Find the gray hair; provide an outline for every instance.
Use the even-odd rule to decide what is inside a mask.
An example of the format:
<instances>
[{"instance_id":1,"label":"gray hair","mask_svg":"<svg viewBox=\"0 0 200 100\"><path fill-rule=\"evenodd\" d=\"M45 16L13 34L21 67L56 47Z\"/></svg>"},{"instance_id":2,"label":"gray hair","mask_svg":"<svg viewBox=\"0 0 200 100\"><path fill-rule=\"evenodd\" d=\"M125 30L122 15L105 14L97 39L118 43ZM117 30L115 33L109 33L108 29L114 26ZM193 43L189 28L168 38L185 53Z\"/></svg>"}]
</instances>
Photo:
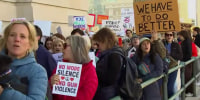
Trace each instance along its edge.
<instances>
[{"instance_id":1,"label":"gray hair","mask_svg":"<svg viewBox=\"0 0 200 100\"><path fill-rule=\"evenodd\" d=\"M81 64L88 63L90 60L88 53L89 53L89 49L87 43L87 42L83 37L79 36L70 36L65 39L70 43L68 44L70 44L73 57L76 63Z\"/></svg>"}]
</instances>

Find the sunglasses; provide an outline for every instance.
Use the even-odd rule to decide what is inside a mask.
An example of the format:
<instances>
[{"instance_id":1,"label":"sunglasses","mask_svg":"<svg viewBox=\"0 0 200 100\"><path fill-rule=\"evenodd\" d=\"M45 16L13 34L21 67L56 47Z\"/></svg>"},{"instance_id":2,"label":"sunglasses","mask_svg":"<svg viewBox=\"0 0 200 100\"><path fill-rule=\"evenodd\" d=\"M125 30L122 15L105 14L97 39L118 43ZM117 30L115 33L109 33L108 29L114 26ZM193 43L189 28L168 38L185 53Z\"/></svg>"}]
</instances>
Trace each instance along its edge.
<instances>
[{"instance_id":1,"label":"sunglasses","mask_svg":"<svg viewBox=\"0 0 200 100\"><path fill-rule=\"evenodd\" d=\"M69 45L66 43L65 42L63 46L64 48L65 49L70 46L71 45Z\"/></svg>"},{"instance_id":2,"label":"sunglasses","mask_svg":"<svg viewBox=\"0 0 200 100\"><path fill-rule=\"evenodd\" d=\"M165 36L173 36L173 34L165 34Z\"/></svg>"}]
</instances>

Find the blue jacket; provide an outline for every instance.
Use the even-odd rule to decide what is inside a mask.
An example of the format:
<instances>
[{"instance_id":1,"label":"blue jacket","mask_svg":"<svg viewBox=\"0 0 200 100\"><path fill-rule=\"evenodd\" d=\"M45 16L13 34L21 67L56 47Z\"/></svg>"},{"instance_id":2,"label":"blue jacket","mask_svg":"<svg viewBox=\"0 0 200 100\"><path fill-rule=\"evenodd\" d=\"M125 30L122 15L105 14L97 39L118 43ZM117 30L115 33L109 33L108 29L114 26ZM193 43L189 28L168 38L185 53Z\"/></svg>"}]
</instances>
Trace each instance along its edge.
<instances>
[{"instance_id":1,"label":"blue jacket","mask_svg":"<svg viewBox=\"0 0 200 100\"><path fill-rule=\"evenodd\" d=\"M40 44L39 43L39 47L37 51L36 52L36 58L37 62L45 68L47 72L48 78L51 76L53 69L55 69L57 65L57 64L53 57L52 58L52 54Z\"/></svg>"},{"instance_id":2,"label":"blue jacket","mask_svg":"<svg viewBox=\"0 0 200 100\"><path fill-rule=\"evenodd\" d=\"M148 74L144 76L140 75L141 79L142 77L143 82L152 78L154 78L160 76L163 72L163 64L162 60L158 54L155 55L155 61L154 65L153 63L151 63L149 54L145 56L142 62L144 62L148 65L151 72ZM155 82L148 86L143 89L143 96L141 100L161 100L160 90L159 86L157 82ZM133 59L133 60L138 66L141 62L140 63L137 59L137 55L138 54L134 55L132 59Z\"/></svg>"},{"instance_id":3,"label":"blue jacket","mask_svg":"<svg viewBox=\"0 0 200 100\"><path fill-rule=\"evenodd\" d=\"M29 78L28 79L28 95L25 95L20 92L13 89L7 88L5 88L3 92L0 96L0 100L45 100L46 93L47 89L47 84L48 80L47 78L47 74L45 70L41 65L37 64L36 60L35 59L33 51L32 53L30 53L25 57L21 59L14 59L11 65L12 73L10 74L14 75L13 74L18 76L22 78L25 77ZM2 51L1 54L6 55L4 51Z\"/></svg>"}]
</instances>

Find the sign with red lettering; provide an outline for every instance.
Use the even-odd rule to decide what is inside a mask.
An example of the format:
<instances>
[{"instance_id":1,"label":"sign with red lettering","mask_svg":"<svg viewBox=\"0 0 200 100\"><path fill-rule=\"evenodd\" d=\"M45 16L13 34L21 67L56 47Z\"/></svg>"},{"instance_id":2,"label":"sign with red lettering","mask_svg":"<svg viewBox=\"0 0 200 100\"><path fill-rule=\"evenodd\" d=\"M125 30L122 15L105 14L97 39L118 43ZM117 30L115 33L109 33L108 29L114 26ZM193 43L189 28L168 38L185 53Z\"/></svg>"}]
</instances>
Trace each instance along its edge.
<instances>
[{"instance_id":1,"label":"sign with red lettering","mask_svg":"<svg viewBox=\"0 0 200 100\"><path fill-rule=\"evenodd\" d=\"M80 64L68 63L62 62L58 62L57 67L56 74L60 76L60 82L58 84L54 85L53 86L53 94L57 94L71 96L76 97L78 91L79 83L81 75L82 65Z\"/></svg>"},{"instance_id":2,"label":"sign with red lettering","mask_svg":"<svg viewBox=\"0 0 200 100\"><path fill-rule=\"evenodd\" d=\"M124 30L131 29L133 28L134 24L134 17L133 8L121 8L121 22L122 20Z\"/></svg>"},{"instance_id":3,"label":"sign with red lettering","mask_svg":"<svg viewBox=\"0 0 200 100\"><path fill-rule=\"evenodd\" d=\"M134 5L134 9L135 23L136 33L139 34L151 33L153 31L151 30L156 30L158 32L176 31L180 31L181 30L179 17L178 6L177 0L147 0L149 1L139 2L135 2Z\"/></svg>"}]
</instances>

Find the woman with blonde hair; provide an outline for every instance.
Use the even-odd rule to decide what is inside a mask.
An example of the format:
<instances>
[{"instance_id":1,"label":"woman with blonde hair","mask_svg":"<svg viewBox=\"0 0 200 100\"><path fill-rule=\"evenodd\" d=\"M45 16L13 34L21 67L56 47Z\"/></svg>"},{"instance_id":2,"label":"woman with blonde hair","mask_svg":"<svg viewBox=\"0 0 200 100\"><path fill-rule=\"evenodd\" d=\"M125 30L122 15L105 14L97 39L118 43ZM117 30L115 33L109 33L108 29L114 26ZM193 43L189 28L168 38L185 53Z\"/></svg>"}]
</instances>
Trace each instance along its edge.
<instances>
[{"instance_id":1,"label":"woman with blonde hair","mask_svg":"<svg viewBox=\"0 0 200 100\"><path fill-rule=\"evenodd\" d=\"M33 51L37 50L38 46L38 42L36 37L36 33L35 29L33 25L26 21L15 21L9 24L5 29L4 33L4 37L2 41L3 50L1 52L2 55L7 55L13 59L13 61L10 67L9 71L12 71L11 74L16 75L20 78L26 78L27 80L28 86L27 93L23 94L20 92L11 88L2 88L1 84L0 86L0 100L44 100L45 98L47 87L47 74L44 68L36 62Z\"/></svg>"},{"instance_id":2,"label":"woman with blonde hair","mask_svg":"<svg viewBox=\"0 0 200 100\"><path fill-rule=\"evenodd\" d=\"M66 42L64 46L63 55L63 61L66 61L72 63L82 64L82 68L80 80L78 91L76 97L67 96L54 94L53 96L53 100L92 100L95 93L97 89L98 83L98 81L94 65L92 63L92 59L91 61L88 55L89 49L87 45L87 41L82 37L78 36L70 36L66 38ZM59 83L60 80L59 75L56 75L56 69L55 67L52 77L50 78L51 86L52 86L55 84Z\"/></svg>"},{"instance_id":3,"label":"woman with blonde hair","mask_svg":"<svg viewBox=\"0 0 200 100\"><path fill-rule=\"evenodd\" d=\"M61 40L63 39L57 38L53 41L53 46L52 51L53 49L53 54L58 53L62 53L64 48L64 45L65 41Z\"/></svg>"}]
</instances>

